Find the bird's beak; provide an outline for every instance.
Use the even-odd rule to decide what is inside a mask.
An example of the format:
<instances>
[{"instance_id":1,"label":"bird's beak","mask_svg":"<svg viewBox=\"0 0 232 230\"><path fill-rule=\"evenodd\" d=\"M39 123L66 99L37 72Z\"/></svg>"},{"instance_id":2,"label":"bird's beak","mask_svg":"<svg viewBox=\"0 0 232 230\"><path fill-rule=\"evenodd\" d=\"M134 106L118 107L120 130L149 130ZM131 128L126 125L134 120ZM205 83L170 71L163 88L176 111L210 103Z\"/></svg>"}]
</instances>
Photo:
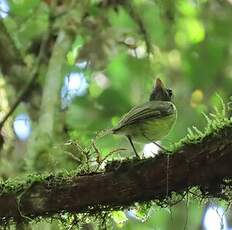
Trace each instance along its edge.
<instances>
[{"instance_id":1,"label":"bird's beak","mask_svg":"<svg viewBox=\"0 0 232 230\"><path fill-rule=\"evenodd\" d=\"M162 81L158 78L156 79L155 88L158 89L164 89L164 85Z\"/></svg>"}]
</instances>

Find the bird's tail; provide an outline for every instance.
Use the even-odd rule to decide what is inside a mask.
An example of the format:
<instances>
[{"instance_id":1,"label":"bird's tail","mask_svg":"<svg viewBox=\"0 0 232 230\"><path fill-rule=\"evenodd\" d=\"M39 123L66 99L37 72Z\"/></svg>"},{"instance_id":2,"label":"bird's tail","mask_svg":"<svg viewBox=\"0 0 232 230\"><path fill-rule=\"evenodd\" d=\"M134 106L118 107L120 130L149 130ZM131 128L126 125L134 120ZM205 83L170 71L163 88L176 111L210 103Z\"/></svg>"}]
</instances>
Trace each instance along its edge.
<instances>
[{"instance_id":1,"label":"bird's tail","mask_svg":"<svg viewBox=\"0 0 232 230\"><path fill-rule=\"evenodd\" d=\"M105 129L100 131L99 131L96 136L95 139L96 140L97 140L107 135L112 134L113 134L113 130L111 129Z\"/></svg>"}]
</instances>

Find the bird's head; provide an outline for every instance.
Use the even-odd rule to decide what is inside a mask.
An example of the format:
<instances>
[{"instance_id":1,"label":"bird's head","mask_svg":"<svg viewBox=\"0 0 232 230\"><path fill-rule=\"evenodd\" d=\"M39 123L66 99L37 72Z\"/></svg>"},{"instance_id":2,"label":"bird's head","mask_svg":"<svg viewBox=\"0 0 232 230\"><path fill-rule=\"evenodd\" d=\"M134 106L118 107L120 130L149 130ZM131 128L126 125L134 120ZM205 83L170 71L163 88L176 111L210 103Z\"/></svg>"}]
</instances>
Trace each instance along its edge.
<instances>
[{"instance_id":1,"label":"bird's head","mask_svg":"<svg viewBox=\"0 0 232 230\"><path fill-rule=\"evenodd\" d=\"M157 77L156 82L154 88L151 94L150 95L150 101L172 101L173 93L171 89L165 88L165 87L162 81L158 78Z\"/></svg>"}]
</instances>

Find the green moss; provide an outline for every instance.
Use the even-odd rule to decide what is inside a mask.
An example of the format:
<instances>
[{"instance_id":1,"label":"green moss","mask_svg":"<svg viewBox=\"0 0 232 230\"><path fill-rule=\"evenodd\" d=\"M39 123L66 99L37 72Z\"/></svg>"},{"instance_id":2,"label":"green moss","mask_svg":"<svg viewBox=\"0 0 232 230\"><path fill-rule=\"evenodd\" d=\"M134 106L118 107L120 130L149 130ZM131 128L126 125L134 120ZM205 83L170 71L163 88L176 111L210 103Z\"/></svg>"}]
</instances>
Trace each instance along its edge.
<instances>
[{"instance_id":1,"label":"green moss","mask_svg":"<svg viewBox=\"0 0 232 230\"><path fill-rule=\"evenodd\" d=\"M12 193L18 195L22 192L29 188L32 185L36 183L43 182L47 182L51 180L56 183L58 184L64 182L62 181L66 181L74 176L80 175L80 172L74 170L70 172L65 171L61 171L53 174L52 173L36 174L31 174L23 176L17 178L9 179L5 181L0 181L0 194Z\"/></svg>"},{"instance_id":2,"label":"green moss","mask_svg":"<svg viewBox=\"0 0 232 230\"><path fill-rule=\"evenodd\" d=\"M205 118L207 123L205 129L202 131L197 128L197 127L193 126L192 128L187 128L188 132L186 136L178 142L171 146L171 152L175 152L179 149L186 145L191 144L196 144L200 142L205 138L211 135L216 135L221 129L232 126L232 117L229 117L230 111L230 102L226 104L225 103L219 95L218 96L218 97L220 101L220 106L218 107L214 107L214 113L209 113L211 114L207 115L204 113L202 113Z\"/></svg>"},{"instance_id":3,"label":"green moss","mask_svg":"<svg viewBox=\"0 0 232 230\"><path fill-rule=\"evenodd\" d=\"M0 184L0 194L9 193L13 193L17 194L24 190L33 183L36 182L42 181L43 180L45 176L43 175L36 175L32 174L25 177L21 177L12 179L9 179L5 181L1 181Z\"/></svg>"}]
</instances>

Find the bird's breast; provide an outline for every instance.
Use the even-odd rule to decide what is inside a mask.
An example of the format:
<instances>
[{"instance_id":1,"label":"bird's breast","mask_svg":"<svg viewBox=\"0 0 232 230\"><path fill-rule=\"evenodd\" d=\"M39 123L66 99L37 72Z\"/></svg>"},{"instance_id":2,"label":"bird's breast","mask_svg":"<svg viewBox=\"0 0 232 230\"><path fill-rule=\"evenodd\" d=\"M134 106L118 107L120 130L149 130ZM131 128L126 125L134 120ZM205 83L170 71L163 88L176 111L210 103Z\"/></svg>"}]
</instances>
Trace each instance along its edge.
<instances>
[{"instance_id":1,"label":"bird's breast","mask_svg":"<svg viewBox=\"0 0 232 230\"><path fill-rule=\"evenodd\" d=\"M172 128L176 120L177 116L177 111L174 104L170 102L161 102L152 104L152 102L148 102L150 103L145 104L141 111L140 110L136 111L135 109L131 111L126 115L134 118L130 120L128 117L124 117L117 128L112 129L113 134L129 136L135 141L144 143L153 142L160 140L168 134ZM154 113L151 111L154 106ZM146 106L149 108L147 113ZM157 111L161 111L158 115ZM137 116L135 116L135 112L137 112Z\"/></svg>"},{"instance_id":2,"label":"bird's breast","mask_svg":"<svg viewBox=\"0 0 232 230\"><path fill-rule=\"evenodd\" d=\"M135 142L146 143L154 141L154 142L160 140L166 136L170 131L172 128L176 120L177 115L175 111L174 113L168 116L166 116L162 118L156 119L158 118L151 118L122 128L118 134L126 135L127 136L131 136L132 138Z\"/></svg>"}]
</instances>

